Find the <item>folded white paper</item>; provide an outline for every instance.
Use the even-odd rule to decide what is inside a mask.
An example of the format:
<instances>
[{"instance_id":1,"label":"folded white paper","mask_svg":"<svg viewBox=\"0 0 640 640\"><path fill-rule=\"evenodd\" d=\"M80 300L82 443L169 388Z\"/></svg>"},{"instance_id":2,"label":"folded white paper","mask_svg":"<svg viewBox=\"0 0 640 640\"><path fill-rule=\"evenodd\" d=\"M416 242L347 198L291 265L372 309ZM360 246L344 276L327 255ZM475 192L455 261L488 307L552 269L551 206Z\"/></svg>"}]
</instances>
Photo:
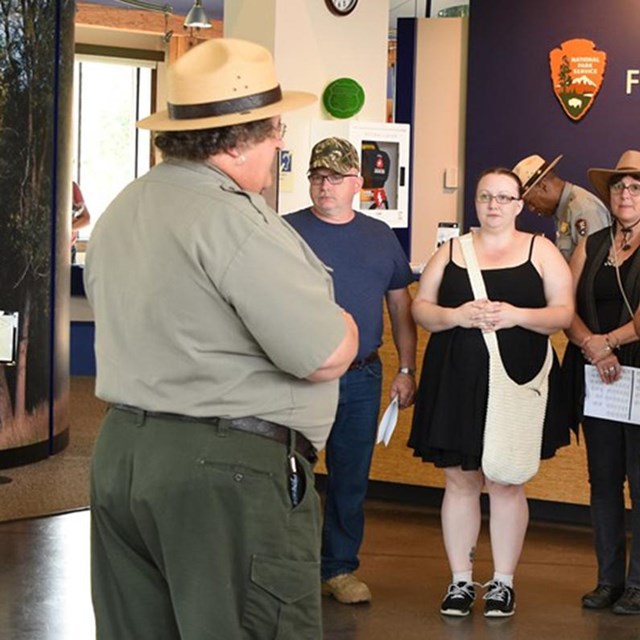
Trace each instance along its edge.
<instances>
[{"instance_id":1,"label":"folded white paper","mask_svg":"<svg viewBox=\"0 0 640 640\"><path fill-rule=\"evenodd\" d=\"M387 446L395 429L397 422L399 408L398 405L398 396L394 396L384 413L379 423L376 444L382 442Z\"/></svg>"},{"instance_id":2,"label":"folded white paper","mask_svg":"<svg viewBox=\"0 0 640 640\"><path fill-rule=\"evenodd\" d=\"M603 383L595 366L591 365L585 365L585 391L584 412L585 416L595 417L614 421L640 424L640 369L635 367L623 366L620 378L616 382L608 384Z\"/></svg>"}]
</instances>

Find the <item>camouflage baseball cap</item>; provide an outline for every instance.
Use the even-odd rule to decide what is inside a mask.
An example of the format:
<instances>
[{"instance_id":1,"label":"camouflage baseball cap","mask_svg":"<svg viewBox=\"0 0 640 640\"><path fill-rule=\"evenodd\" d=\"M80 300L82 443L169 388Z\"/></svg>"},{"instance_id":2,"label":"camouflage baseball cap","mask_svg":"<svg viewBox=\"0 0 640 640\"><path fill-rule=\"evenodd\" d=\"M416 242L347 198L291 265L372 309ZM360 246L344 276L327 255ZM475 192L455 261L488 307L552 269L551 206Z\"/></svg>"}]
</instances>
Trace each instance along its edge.
<instances>
[{"instance_id":1,"label":"camouflage baseball cap","mask_svg":"<svg viewBox=\"0 0 640 640\"><path fill-rule=\"evenodd\" d=\"M320 168L328 169L340 174L346 174L353 170L359 171L359 160L358 153L354 146L347 140L335 137L330 137L317 142L311 152L309 167L309 171Z\"/></svg>"}]
</instances>

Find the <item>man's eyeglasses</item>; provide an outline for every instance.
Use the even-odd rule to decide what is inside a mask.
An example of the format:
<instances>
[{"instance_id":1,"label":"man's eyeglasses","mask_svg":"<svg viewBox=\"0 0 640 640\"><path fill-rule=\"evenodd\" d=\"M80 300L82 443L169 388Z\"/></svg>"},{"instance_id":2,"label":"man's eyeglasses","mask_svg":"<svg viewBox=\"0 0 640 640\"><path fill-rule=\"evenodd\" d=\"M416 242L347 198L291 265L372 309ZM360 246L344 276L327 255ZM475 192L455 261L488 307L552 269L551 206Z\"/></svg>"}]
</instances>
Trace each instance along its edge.
<instances>
[{"instance_id":1,"label":"man's eyeglasses","mask_svg":"<svg viewBox=\"0 0 640 640\"><path fill-rule=\"evenodd\" d=\"M483 204L490 204L491 200L495 199L496 202L500 205L504 205L508 204L513 201L519 200L520 198L506 194L501 193L496 195L491 194L487 192L483 192L478 194L476 198L476 202Z\"/></svg>"},{"instance_id":2,"label":"man's eyeglasses","mask_svg":"<svg viewBox=\"0 0 640 640\"><path fill-rule=\"evenodd\" d=\"M284 122L280 122L273 127L273 128L276 133L276 134L279 139L283 139L286 133L287 127L287 126Z\"/></svg>"},{"instance_id":3,"label":"man's eyeglasses","mask_svg":"<svg viewBox=\"0 0 640 640\"><path fill-rule=\"evenodd\" d=\"M311 184L315 186L321 186L325 180L332 185L337 185L342 184L345 178L350 177L358 177L358 174L346 174L332 173L327 175L316 173L312 173L308 175L308 179Z\"/></svg>"},{"instance_id":4,"label":"man's eyeglasses","mask_svg":"<svg viewBox=\"0 0 640 640\"><path fill-rule=\"evenodd\" d=\"M628 184L628 185L622 182L618 182L610 185L610 192L621 197L623 193L626 188L628 190L629 194L632 198L640 197L640 184L636 183Z\"/></svg>"}]
</instances>

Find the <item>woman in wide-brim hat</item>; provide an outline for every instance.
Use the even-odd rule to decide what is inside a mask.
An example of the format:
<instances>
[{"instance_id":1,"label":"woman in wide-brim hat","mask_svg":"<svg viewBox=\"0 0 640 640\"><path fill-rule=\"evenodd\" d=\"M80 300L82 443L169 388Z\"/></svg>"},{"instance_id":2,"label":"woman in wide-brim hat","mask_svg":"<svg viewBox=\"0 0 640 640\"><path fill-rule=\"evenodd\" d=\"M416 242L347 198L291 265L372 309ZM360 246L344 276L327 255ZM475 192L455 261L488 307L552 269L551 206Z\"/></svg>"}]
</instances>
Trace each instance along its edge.
<instances>
[{"instance_id":1,"label":"woman in wide-brim hat","mask_svg":"<svg viewBox=\"0 0 640 640\"><path fill-rule=\"evenodd\" d=\"M92 547L92 592L98 638L321 638L319 498L315 490L312 464L328 437L337 404L338 382L357 352L357 328L352 318L333 301L331 275L296 232L266 202L259 192L270 185L274 159L283 142L282 113L312 103L312 94L281 91L270 52L258 45L238 40L213 39L190 50L168 68L168 107L138 123L152 130L164 160L126 187L109 206L94 227L86 258L85 283L96 325L96 395L110 404L93 455L91 479Z\"/></svg>"},{"instance_id":2,"label":"woman in wide-brim hat","mask_svg":"<svg viewBox=\"0 0 640 640\"><path fill-rule=\"evenodd\" d=\"M611 226L595 233L577 247L570 262L576 286L576 315L567 334L570 340L563 364L568 392L573 404L573 426L576 431L581 423L586 443L591 496L591 508L598 573L596 588L582 597L583 607L591 609L612 608L617 614L640 614L640 426L627 422L622 414L616 414L612 405L607 418L584 415L584 391L585 365L592 365L585 375L593 377L596 386L617 384L627 366L640 367L640 345L632 319L640 304L640 151L629 150L624 152L613 169L593 168L588 171L589 178L603 201L608 203L612 218ZM624 487L625 478L629 483L632 507L632 534L634 539L627 568Z\"/></svg>"}]
</instances>

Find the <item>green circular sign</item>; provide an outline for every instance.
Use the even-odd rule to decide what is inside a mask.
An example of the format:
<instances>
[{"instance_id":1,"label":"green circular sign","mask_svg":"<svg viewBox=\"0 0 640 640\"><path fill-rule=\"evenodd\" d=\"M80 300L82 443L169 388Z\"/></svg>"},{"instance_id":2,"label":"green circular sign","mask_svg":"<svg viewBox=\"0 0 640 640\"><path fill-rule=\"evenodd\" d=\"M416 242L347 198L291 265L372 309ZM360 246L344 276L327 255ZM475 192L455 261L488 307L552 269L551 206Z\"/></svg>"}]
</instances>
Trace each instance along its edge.
<instances>
[{"instance_id":1,"label":"green circular sign","mask_svg":"<svg viewBox=\"0 0 640 640\"><path fill-rule=\"evenodd\" d=\"M365 94L361 84L350 78L340 78L331 82L325 89L322 96L323 105L326 111L334 117L343 119L352 117L362 109L365 101Z\"/></svg>"}]
</instances>

